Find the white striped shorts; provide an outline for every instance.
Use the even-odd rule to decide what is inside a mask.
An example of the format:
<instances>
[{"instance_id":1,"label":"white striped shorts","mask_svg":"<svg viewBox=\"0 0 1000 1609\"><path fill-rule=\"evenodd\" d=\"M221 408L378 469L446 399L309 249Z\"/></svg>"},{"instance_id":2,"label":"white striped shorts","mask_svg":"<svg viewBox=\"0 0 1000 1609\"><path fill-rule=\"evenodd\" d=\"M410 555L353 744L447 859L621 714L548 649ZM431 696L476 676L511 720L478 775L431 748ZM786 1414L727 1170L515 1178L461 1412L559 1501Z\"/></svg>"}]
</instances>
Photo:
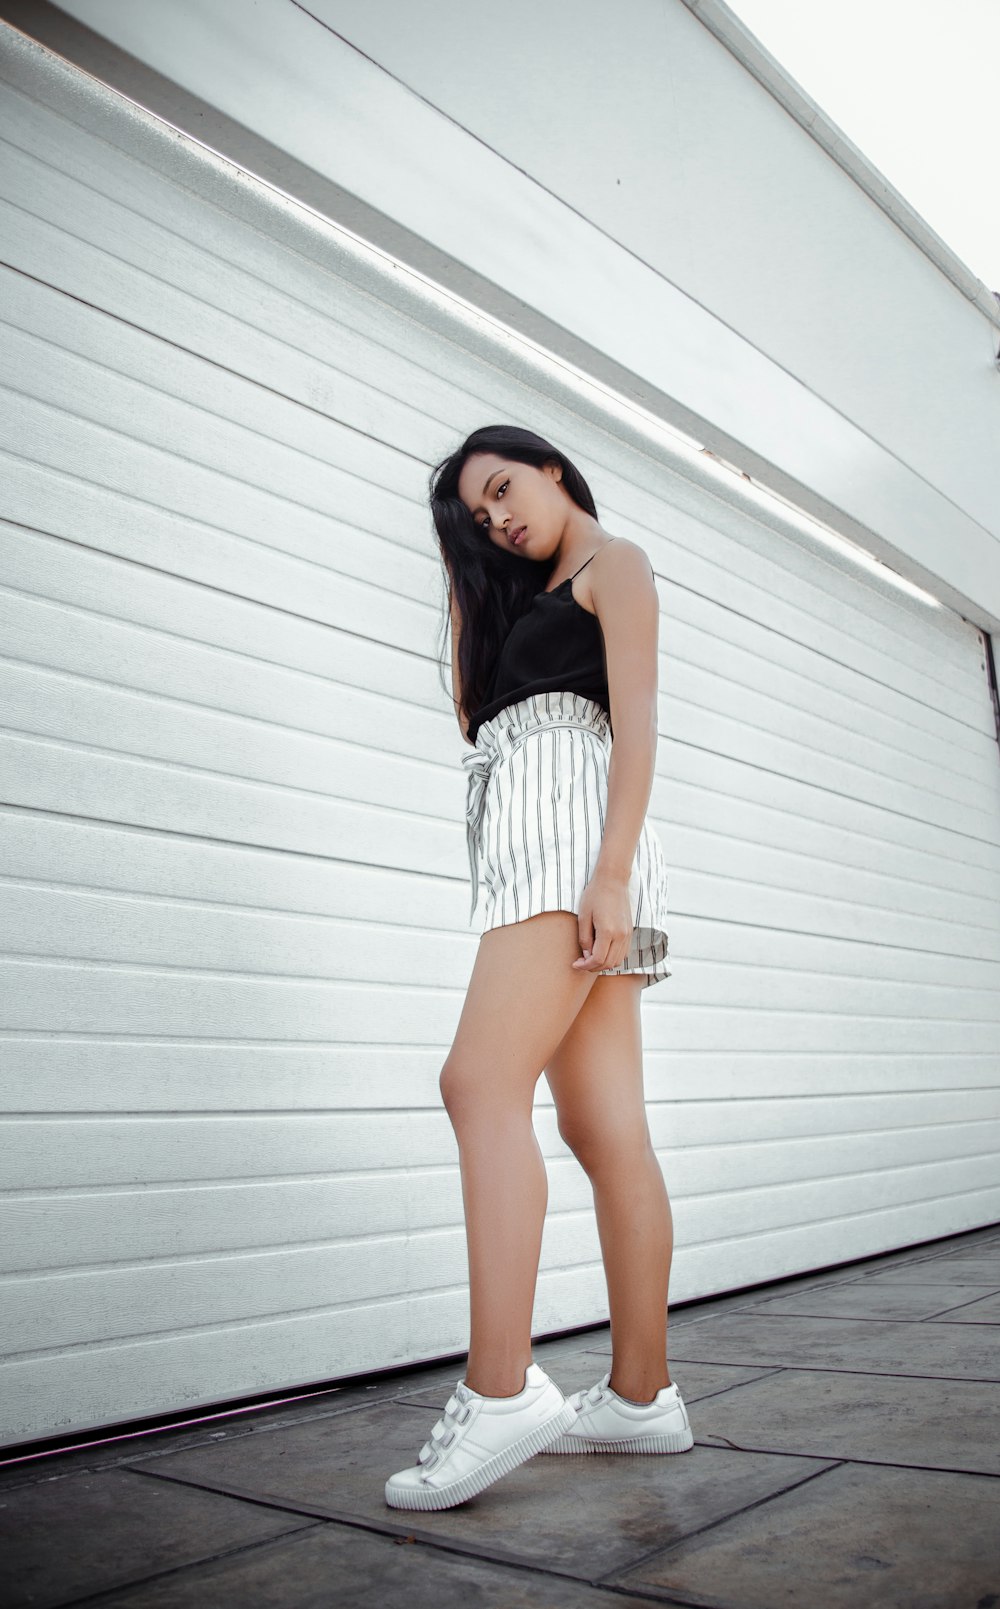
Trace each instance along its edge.
<instances>
[{"instance_id":1,"label":"white striped shorts","mask_svg":"<svg viewBox=\"0 0 1000 1609\"><path fill-rule=\"evenodd\" d=\"M484 932L552 909L579 912L582 895L595 870L604 831L612 741L608 714L598 702L571 691L535 694L510 705L478 729L476 743L462 758L468 771L467 836L472 892L471 922L477 903L481 878L485 895ZM667 919L668 871L658 833L644 819L628 885L633 918L632 945L622 964L598 975L645 973L647 986L669 976Z\"/></svg>"}]
</instances>

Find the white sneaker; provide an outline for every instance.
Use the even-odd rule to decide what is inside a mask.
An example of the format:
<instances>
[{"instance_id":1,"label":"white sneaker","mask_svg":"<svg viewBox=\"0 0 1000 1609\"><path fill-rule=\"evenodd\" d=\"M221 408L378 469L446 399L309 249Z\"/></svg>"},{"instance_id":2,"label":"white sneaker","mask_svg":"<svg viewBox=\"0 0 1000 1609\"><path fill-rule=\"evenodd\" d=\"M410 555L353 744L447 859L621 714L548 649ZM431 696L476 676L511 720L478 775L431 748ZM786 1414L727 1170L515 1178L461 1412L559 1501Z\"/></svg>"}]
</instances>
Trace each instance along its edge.
<instances>
[{"instance_id":1,"label":"white sneaker","mask_svg":"<svg viewBox=\"0 0 1000 1609\"><path fill-rule=\"evenodd\" d=\"M535 1454L576 1420L577 1415L556 1385L538 1364L527 1367L523 1391L511 1397L490 1397L479 1394L460 1381L418 1456L418 1464L390 1476L384 1488L389 1507L426 1510L444 1509L464 1502Z\"/></svg>"},{"instance_id":2,"label":"white sneaker","mask_svg":"<svg viewBox=\"0 0 1000 1609\"><path fill-rule=\"evenodd\" d=\"M661 1389L650 1405L637 1405L619 1396L609 1385L611 1370L589 1390L575 1392L568 1400L577 1417L570 1428L542 1449L545 1453L622 1452L645 1453L670 1453L686 1451L693 1446L694 1440L685 1405L676 1382Z\"/></svg>"}]
</instances>

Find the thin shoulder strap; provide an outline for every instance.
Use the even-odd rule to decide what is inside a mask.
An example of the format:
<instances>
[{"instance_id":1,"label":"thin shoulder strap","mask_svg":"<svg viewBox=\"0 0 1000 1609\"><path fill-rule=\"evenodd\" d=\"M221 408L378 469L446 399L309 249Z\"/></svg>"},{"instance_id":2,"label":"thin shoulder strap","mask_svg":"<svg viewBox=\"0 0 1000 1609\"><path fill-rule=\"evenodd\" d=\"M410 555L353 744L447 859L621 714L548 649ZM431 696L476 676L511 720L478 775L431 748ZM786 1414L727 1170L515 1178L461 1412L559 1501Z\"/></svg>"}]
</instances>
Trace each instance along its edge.
<instances>
[{"instance_id":1,"label":"thin shoulder strap","mask_svg":"<svg viewBox=\"0 0 1000 1609\"><path fill-rule=\"evenodd\" d=\"M586 561L579 568L569 579L574 579L577 574L581 573L582 569L586 567L597 555L597 553L595 553ZM609 538L609 543L604 545L609 545L611 541L617 540L615 538ZM598 548L598 552L602 551Z\"/></svg>"}]
</instances>

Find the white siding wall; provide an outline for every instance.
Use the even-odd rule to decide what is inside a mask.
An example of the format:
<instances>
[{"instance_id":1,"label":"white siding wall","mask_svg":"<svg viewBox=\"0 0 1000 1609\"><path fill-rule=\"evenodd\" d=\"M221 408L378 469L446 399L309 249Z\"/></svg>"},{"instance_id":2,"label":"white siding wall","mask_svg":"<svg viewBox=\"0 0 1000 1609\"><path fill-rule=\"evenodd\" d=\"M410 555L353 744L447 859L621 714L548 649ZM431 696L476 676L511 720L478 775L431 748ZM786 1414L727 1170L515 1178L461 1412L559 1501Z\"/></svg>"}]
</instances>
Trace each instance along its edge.
<instances>
[{"instance_id":1,"label":"white siding wall","mask_svg":"<svg viewBox=\"0 0 1000 1609\"><path fill-rule=\"evenodd\" d=\"M171 0L169 29L159 7L111 0L64 0L60 8L0 0L0 6L81 65L242 165L279 185L633 398L878 554L984 628L1000 632L1000 490L994 465L1000 432L1000 311L995 298L757 44L722 0L509 0L500 15L488 1L295 0Z\"/></svg>"},{"instance_id":2,"label":"white siding wall","mask_svg":"<svg viewBox=\"0 0 1000 1609\"><path fill-rule=\"evenodd\" d=\"M522 421L563 443L591 481L603 523L649 552L661 594L660 741L650 810L671 864L673 975L643 1002L650 1123L675 1205L674 1302L988 1222L997 1216L1000 770L979 632L956 615L915 602L852 567L651 444L530 354L519 355L335 232L8 34L2 40L3 522L0 531L3 918L2 1444L462 1351L467 1341L466 1258L456 1144L437 1087L471 966L461 738L437 661L444 598L425 499L428 467L469 429L492 418ZM534 1333L602 1321L608 1310L589 1183L562 1142L543 1080L535 1118L551 1181Z\"/></svg>"},{"instance_id":3,"label":"white siding wall","mask_svg":"<svg viewBox=\"0 0 1000 1609\"><path fill-rule=\"evenodd\" d=\"M1000 337L886 212L859 190L858 183L708 29L724 24L724 38L740 43L747 30L725 5L675 0L505 0L502 34L469 25L470 0L435 0L430 27L426 8L395 0L310 0L313 16L615 242L619 242L821 397L831 401L871 438L921 473L1000 539L1000 501L994 464L1000 425L1000 379L992 362ZM466 254L514 255L525 239L511 219L490 223L488 216L466 231ZM71 0L78 14L100 19L122 10L113 0ZM135 13L130 26L140 38L152 33ZM898 400L913 385L909 407ZM934 330L923 326L933 306Z\"/></svg>"}]
</instances>

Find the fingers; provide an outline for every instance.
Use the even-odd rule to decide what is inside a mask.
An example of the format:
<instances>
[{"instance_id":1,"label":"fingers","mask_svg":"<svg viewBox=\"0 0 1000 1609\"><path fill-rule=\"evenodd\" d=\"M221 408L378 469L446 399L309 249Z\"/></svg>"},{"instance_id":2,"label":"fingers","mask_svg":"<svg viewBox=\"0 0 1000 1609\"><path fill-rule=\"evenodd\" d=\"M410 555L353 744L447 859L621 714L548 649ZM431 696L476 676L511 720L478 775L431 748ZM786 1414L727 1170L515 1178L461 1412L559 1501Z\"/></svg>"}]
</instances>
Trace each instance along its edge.
<instances>
[{"instance_id":1,"label":"fingers","mask_svg":"<svg viewBox=\"0 0 1000 1609\"><path fill-rule=\"evenodd\" d=\"M583 955L572 963L575 970L598 972L621 965L629 951L629 943L620 941L616 946L609 937L606 941L596 940L593 950L582 946ZM620 950L616 959L612 959L612 952Z\"/></svg>"},{"instance_id":2,"label":"fingers","mask_svg":"<svg viewBox=\"0 0 1000 1609\"><path fill-rule=\"evenodd\" d=\"M629 951L632 934L630 925L615 929L613 924L624 916L627 923L630 915L627 904L622 912L615 910L613 905L602 910L602 902L591 897L592 885L588 885L579 913L578 939L582 955L571 964L578 971L587 971L596 973L621 966ZM608 919L609 925L605 928L603 919Z\"/></svg>"}]
</instances>

